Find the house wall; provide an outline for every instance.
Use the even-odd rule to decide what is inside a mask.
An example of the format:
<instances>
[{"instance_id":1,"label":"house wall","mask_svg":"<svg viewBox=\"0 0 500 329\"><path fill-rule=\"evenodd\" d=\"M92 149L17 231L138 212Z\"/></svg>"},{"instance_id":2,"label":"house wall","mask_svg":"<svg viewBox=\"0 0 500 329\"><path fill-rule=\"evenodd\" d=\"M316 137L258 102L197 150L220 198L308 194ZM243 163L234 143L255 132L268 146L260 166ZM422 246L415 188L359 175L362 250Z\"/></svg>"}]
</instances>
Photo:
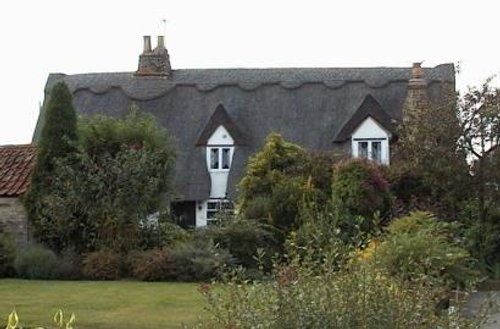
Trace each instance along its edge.
<instances>
[{"instance_id":1,"label":"house wall","mask_svg":"<svg viewBox=\"0 0 500 329\"><path fill-rule=\"evenodd\" d=\"M207 202L206 200L204 201L198 201L196 204L196 227L203 227L207 225L207 220L206 216L207 208Z\"/></svg>"},{"instance_id":2,"label":"house wall","mask_svg":"<svg viewBox=\"0 0 500 329\"><path fill-rule=\"evenodd\" d=\"M4 198L0 197L0 224L4 227L5 231L11 233L15 240L17 244L22 246L28 244L28 227L27 214L19 198L12 197L8 198Z\"/></svg>"}]
</instances>

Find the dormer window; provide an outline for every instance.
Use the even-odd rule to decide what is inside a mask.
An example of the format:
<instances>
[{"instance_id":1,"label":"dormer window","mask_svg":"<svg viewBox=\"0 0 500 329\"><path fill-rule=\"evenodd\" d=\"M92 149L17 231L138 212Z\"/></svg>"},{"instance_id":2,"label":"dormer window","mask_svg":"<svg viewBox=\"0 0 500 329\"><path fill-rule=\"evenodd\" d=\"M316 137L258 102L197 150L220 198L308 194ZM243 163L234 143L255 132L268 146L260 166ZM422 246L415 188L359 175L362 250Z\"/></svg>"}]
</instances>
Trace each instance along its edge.
<instances>
[{"instance_id":1,"label":"dormer window","mask_svg":"<svg viewBox=\"0 0 500 329\"><path fill-rule=\"evenodd\" d=\"M367 117L357 128L352 135L352 154L354 157L367 159L376 162L380 164L389 165L389 140L391 136L390 132L383 128L377 121L370 117Z\"/></svg>"},{"instance_id":2,"label":"dormer window","mask_svg":"<svg viewBox=\"0 0 500 329\"><path fill-rule=\"evenodd\" d=\"M350 119L344 123L342 127L335 137L334 142L343 143L350 140L351 144L352 156L366 159L389 166L390 158L389 142L395 129L392 118L386 113L376 99L371 95L367 95L357 110L352 115Z\"/></svg>"},{"instance_id":3,"label":"dormer window","mask_svg":"<svg viewBox=\"0 0 500 329\"><path fill-rule=\"evenodd\" d=\"M234 150L234 142L231 136L225 128L224 126L220 125L215 131L209 139L207 143L207 166L210 172L217 171L229 171L231 166L232 158Z\"/></svg>"},{"instance_id":4,"label":"dormer window","mask_svg":"<svg viewBox=\"0 0 500 329\"><path fill-rule=\"evenodd\" d=\"M233 162L233 158L237 152L237 148L246 144L242 134L238 127L233 121L222 105L218 105L215 111L205 126L198 139L196 146L205 148L206 167L210 178L210 193L207 199L201 200L197 200L196 217L196 226L199 227L213 224L221 212L232 211L233 207L231 201L231 196L228 190L228 182L230 178L230 173Z\"/></svg>"}]
</instances>

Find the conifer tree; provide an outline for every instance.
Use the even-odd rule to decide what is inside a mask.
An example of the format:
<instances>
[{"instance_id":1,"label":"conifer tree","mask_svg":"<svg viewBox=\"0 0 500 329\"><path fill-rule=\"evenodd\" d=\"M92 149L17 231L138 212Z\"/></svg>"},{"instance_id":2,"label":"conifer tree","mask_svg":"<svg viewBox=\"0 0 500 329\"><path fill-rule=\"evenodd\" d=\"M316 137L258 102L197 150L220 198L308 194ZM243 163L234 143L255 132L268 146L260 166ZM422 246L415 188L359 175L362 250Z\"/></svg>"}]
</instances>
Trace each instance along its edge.
<instances>
[{"instance_id":1,"label":"conifer tree","mask_svg":"<svg viewBox=\"0 0 500 329\"><path fill-rule=\"evenodd\" d=\"M45 111L45 123L42 129L40 139L38 142L37 162L33 171L29 190L26 193L23 200L27 211L29 220L34 230L33 232L36 239L57 249L59 247L53 244L54 239L48 233L47 226L51 225L50 214L44 213L44 200L49 197L52 192L51 183L52 182L57 161L73 156L76 150L77 134L77 119L75 110L72 104L72 96L67 86L64 82L59 82L51 89Z\"/></svg>"}]
</instances>

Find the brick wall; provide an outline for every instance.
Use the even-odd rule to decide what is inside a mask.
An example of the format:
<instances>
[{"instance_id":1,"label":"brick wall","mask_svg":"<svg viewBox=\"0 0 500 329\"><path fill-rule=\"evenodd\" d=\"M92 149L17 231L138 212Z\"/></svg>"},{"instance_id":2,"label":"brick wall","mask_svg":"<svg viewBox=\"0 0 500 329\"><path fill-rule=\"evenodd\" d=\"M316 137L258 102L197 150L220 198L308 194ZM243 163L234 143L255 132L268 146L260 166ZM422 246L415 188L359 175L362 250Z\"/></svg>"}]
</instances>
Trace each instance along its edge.
<instances>
[{"instance_id":1,"label":"brick wall","mask_svg":"<svg viewBox=\"0 0 500 329\"><path fill-rule=\"evenodd\" d=\"M6 231L11 233L16 241L18 245L26 245L28 242L28 234L27 215L25 210L19 198L4 198L0 197L0 222Z\"/></svg>"}]
</instances>

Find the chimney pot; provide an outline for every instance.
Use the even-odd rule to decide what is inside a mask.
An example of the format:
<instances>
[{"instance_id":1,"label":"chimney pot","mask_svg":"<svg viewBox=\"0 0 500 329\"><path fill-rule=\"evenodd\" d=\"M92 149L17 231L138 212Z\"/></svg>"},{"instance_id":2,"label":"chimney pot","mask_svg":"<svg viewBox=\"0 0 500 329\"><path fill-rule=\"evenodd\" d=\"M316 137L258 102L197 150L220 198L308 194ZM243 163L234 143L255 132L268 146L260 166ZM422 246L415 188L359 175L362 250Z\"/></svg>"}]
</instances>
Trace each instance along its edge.
<instances>
[{"instance_id":1,"label":"chimney pot","mask_svg":"<svg viewBox=\"0 0 500 329\"><path fill-rule=\"evenodd\" d=\"M144 36L143 39L144 39L144 43L143 54L151 53L152 52L151 41L151 37L149 36Z\"/></svg>"},{"instance_id":2,"label":"chimney pot","mask_svg":"<svg viewBox=\"0 0 500 329\"><path fill-rule=\"evenodd\" d=\"M415 62L417 63L413 63L412 72L412 79L419 80L423 79L423 71L421 65L423 63L419 62Z\"/></svg>"},{"instance_id":3,"label":"chimney pot","mask_svg":"<svg viewBox=\"0 0 500 329\"><path fill-rule=\"evenodd\" d=\"M165 48L164 37L163 35L158 35L157 40L157 48Z\"/></svg>"}]
</instances>

